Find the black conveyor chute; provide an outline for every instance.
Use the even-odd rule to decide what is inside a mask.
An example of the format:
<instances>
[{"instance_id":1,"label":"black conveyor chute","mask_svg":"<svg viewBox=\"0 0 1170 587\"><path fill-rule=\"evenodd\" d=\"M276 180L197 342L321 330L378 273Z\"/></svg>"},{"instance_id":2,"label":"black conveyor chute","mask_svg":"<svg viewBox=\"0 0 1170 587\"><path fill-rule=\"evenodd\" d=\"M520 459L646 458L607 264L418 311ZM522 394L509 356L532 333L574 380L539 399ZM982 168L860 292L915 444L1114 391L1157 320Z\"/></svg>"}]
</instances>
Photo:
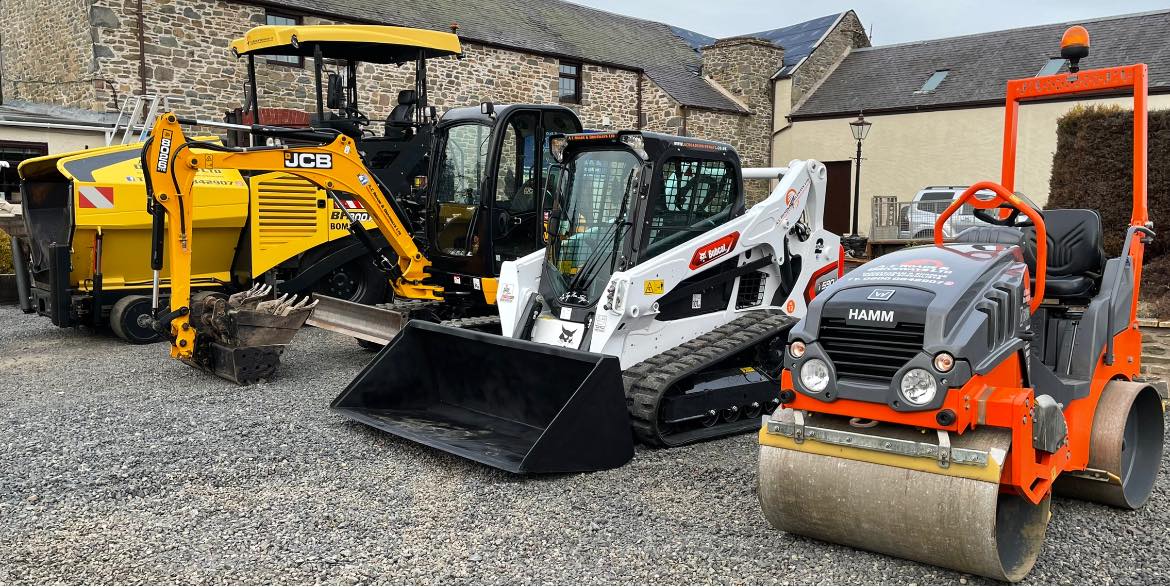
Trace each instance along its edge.
<instances>
[{"instance_id":1,"label":"black conveyor chute","mask_svg":"<svg viewBox=\"0 0 1170 587\"><path fill-rule=\"evenodd\" d=\"M618 358L412 320L331 404L332 409L365 424L435 448L514 473L558 473L596 471L622 466L633 457L633 440Z\"/></svg>"}]
</instances>

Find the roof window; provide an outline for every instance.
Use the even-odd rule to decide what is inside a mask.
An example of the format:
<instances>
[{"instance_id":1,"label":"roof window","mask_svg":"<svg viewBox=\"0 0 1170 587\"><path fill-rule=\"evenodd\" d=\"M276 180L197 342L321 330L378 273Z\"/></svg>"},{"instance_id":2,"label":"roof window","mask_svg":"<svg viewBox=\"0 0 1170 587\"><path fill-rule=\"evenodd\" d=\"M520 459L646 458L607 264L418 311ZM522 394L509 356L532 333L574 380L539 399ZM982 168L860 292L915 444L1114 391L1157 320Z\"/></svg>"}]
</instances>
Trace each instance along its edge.
<instances>
[{"instance_id":1,"label":"roof window","mask_svg":"<svg viewBox=\"0 0 1170 587\"><path fill-rule=\"evenodd\" d=\"M1050 58L1035 76L1044 76L1053 75L1059 72L1066 62L1065 58Z\"/></svg>"},{"instance_id":2,"label":"roof window","mask_svg":"<svg viewBox=\"0 0 1170 587\"><path fill-rule=\"evenodd\" d=\"M914 93L929 93L934 91L946 78L950 70L944 69L935 71L926 81L921 88L921 89Z\"/></svg>"}]
</instances>

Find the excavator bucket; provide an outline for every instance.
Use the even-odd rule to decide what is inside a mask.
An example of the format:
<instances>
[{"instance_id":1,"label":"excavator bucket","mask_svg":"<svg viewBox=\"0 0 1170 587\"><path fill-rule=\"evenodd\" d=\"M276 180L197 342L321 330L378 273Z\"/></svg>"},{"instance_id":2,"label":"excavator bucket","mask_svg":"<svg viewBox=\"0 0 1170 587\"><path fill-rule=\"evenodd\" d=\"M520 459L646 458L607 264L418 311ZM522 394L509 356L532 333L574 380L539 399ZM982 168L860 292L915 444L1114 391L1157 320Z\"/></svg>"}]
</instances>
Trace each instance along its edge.
<instances>
[{"instance_id":1,"label":"excavator bucket","mask_svg":"<svg viewBox=\"0 0 1170 587\"><path fill-rule=\"evenodd\" d=\"M191 297L191 322L206 344L197 344L198 352L191 357L190 364L242 385L273 377L279 365L280 356L312 313L317 303L308 298L286 295L276 299L266 300L271 291L270 287L258 284L251 289L228 296L211 292L201 292Z\"/></svg>"},{"instance_id":2,"label":"excavator bucket","mask_svg":"<svg viewBox=\"0 0 1170 587\"><path fill-rule=\"evenodd\" d=\"M602 470L621 466L633 457L633 440L618 358L412 320L330 405L345 416L384 431L512 473L564 473Z\"/></svg>"}]
</instances>

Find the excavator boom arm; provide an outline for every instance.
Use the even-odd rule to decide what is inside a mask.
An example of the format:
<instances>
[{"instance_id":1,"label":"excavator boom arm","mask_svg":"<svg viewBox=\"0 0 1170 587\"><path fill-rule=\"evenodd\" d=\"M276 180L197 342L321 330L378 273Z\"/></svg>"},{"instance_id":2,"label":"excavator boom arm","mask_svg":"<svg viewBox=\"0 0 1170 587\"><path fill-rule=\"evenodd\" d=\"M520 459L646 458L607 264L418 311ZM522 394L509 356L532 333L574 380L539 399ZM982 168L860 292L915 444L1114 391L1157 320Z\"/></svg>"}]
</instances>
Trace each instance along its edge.
<instances>
[{"instance_id":1,"label":"excavator boom arm","mask_svg":"<svg viewBox=\"0 0 1170 587\"><path fill-rule=\"evenodd\" d=\"M194 244L193 233L194 183L197 172L202 169L234 169L267 172L284 172L303 178L326 190L350 194L361 202L397 256L397 268L391 270L395 295L412 299L440 299L441 288L425 284L429 274L425 271L430 264L397 214L371 172L365 165L353 139L340 133L326 144L301 146L269 146L249 148L231 148L188 140L181 127L182 121L171 112L160 118L143 150L143 169L150 198L167 212L167 228L164 240L171 274L170 328L173 340L172 357L189 358L193 351L195 334L190 325L186 309L190 303L191 256Z\"/></svg>"}]
</instances>

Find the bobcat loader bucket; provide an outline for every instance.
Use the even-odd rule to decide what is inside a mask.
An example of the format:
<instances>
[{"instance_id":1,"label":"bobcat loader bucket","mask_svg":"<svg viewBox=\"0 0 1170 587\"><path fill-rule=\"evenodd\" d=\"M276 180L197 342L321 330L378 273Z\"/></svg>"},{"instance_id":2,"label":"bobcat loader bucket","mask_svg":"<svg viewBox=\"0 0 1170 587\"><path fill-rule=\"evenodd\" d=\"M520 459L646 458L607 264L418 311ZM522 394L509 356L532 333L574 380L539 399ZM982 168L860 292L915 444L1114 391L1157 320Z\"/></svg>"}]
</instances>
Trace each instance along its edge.
<instances>
[{"instance_id":1,"label":"bobcat loader bucket","mask_svg":"<svg viewBox=\"0 0 1170 587\"><path fill-rule=\"evenodd\" d=\"M416 320L409 323L332 403L330 407L347 417L401 437L513 473L559 473L603 470L623 465L633 457L633 440L618 360L613 357L454 328Z\"/></svg>"}]
</instances>

